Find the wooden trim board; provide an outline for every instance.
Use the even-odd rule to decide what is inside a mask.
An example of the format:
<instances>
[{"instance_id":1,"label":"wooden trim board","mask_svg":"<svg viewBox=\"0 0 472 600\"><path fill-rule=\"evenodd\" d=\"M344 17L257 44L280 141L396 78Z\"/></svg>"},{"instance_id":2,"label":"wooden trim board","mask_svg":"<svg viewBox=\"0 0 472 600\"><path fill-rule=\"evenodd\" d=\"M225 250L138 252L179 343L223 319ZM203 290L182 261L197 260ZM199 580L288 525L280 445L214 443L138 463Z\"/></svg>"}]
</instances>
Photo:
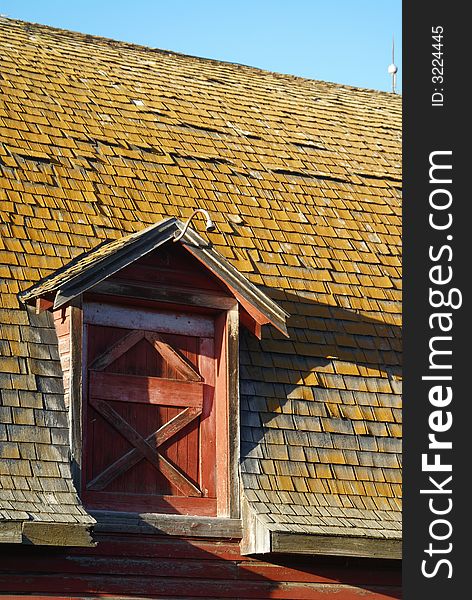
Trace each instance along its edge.
<instances>
[{"instance_id":1,"label":"wooden trim board","mask_svg":"<svg viewBox=\"0 0 472 600\"><path fill-rule=\"evenodd\" d=\"M402 541L396 539L358 537L341 535L333 536L318 534L279 532L270 530L244 498L243 500L243 537L241 543L241 555L248 555L285 554L334 556L364 558L374 558L402 560Z\"/></svg>"},{"instance_id":2,"label":"wooden trim board","mask_svg":"<svg viewBox=\"0 0 472 600\"><path fill-rule=\"evenodd\" d=\"M171 515L152 513L132 513L113 511L103 511L93 510L89 512L98 522L94 529L98 532L107 532L105 533L139 531L140 533L157 534L163 534L173 536L183 536L234 539L240 539L242 535L242 528L240 519L179 515Z\"/></svg>"},{"instance_id":3,"label":"wooden trim board","mask_svg":"<svg viewBox=\"0 0 472 600\"><path fill-rule=\"evenodd\" d=\"M212 293L194 289L167 285L165 287L161 286L149 285L144 286L137 283L130 283L114 279L110 279L101 282L93 287L89 291L97 294L121 297L132 297L144 300L150 300L175 304L181 304L211 308L228 310L234 306L235 300L232 296L224 296Z\"/></svg>"},{"instance_id":4,"label":"wooden trim board","mask_svg":"<svg viewBox=\"0 0 472 600\"><path fill-rule=\"evenodd\" d=\"M312 534L298 534L271 532L271 552L276 553L329 555L336 556L393 559L402 559L402 540L383 539L341 536L327 536Z\"/></svg>"},{"instance_id":5,"label":"wooden trim board","mask_svg":"<svg viewBox=\"0 0 472 600\"><path fill-rule=\"evenodd\" d=\"M70 376L69 383L70 387L69 391L70 395L70 435L71 457L71 468L72 476L75 487L78 492L81 488L82 472L83 424L83 414L82 393L84 377L84 373L86 373L86 365L82 358L83 354L85 356L86 350L83 346L85 339L83 332L83 315L81 298L78 298L74 306L71 306L69 315L70 323L70 335L69 339L70 349Z\"/></svg>"},{"instance_id":6,"label":"wooden trim board","mask_svg":"<svg viewBox=\"0 0 472 600\"><path fill-rule=\"evenodd\" d=\"M213 337L213 318L189 312L166 312L165 308L157 307L153 309L135 309L131 310L125 306L95 302L87 302L84 306L84 323L95 325L100 325L116 327L124 327L128 329L142 329L148 331L156 330L165 333L206 337Z\"/></svg>"},{"instance_id":7,"label":"wooden trim board","mask_svg":"<svg viewBox=\"0 0 472 600\"><path fill-rule=\"evenodd\" d=\"M91 536L92 524L64 523L56 523L28 521L23 523L22 534L24 544L55 546L64 546L91 547L96 545Z\"/></svg>"}]
</instances>

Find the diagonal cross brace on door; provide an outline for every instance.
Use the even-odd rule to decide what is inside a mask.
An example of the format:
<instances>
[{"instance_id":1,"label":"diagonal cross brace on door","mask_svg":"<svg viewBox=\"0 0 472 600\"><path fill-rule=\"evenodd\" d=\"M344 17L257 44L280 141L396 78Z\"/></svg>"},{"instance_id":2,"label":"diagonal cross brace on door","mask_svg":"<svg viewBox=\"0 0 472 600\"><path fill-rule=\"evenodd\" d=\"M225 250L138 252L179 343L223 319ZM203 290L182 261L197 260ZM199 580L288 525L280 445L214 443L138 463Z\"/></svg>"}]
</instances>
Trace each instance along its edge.
<instances>
[{"instance_id":1,"label":"diagonal cross brace on door","mask_svg":"<svg viewBox=\"0 0 472 600\"><path fill-rule=\"evenodd\" d=\"M114 479L145 458L176 486L186 496L201 497L203 493L192 483L173 465L157 451L159 447L199 416L202 412L202 406L188 407L145 439L106 402L92 397L90 401L92 405L124 438L135 447L110 465L87 485L87 489L97 491L102 490Z\"/></svg>"}]
</instances>

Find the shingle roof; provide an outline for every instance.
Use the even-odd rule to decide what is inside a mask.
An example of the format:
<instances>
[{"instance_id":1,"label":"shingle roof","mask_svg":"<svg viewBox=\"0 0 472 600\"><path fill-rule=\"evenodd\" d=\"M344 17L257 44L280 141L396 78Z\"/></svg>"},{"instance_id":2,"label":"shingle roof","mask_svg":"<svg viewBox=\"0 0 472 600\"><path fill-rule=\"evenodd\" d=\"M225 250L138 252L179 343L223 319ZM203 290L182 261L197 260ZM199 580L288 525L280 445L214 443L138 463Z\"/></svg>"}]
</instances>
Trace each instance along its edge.
<instances>
[{"instance_id":1,"label":"shingle roof","mask_svg":"<svg viewBox=\"0 0 472 600\"><path fill-rule=\"evenodd\" d=\"M72 480L69 459L69 445L68 414L64 405L63 380L54 328L50 313L36 315L33 310L8 312L2 306L1 343L2 348L0 382L1 393L0 414L0 520L92 525L96 521L85 512L78 499Z\"/></svg>"},{"instance_id":2,"label":"shingle roof","mask_svg":"<svg viewBox=\"0 0 472 600\"><path fill-rule=\"evenodd\" d=\"M284 531L399 538L400 531L401 225L401 99L394 95L304 79L3 19L0 34L1 77L0 122L2 308L0 315L4 390L0 436L7 460L2 462L2 517L47 519L52 505L69 519L86 519L73 494L67 462L66 423L54 335L48 317L20 309L16 294L106 239L119 239L170 216L185 218L196 206L209 210L218 230L206 235L219 253L289 313L289 339L267 327L261 341L242 333L241 347L242 469L245 494L250 505L267 527ZM46 461L52 470L42 471Z\"/></svg>"}]
</instances>

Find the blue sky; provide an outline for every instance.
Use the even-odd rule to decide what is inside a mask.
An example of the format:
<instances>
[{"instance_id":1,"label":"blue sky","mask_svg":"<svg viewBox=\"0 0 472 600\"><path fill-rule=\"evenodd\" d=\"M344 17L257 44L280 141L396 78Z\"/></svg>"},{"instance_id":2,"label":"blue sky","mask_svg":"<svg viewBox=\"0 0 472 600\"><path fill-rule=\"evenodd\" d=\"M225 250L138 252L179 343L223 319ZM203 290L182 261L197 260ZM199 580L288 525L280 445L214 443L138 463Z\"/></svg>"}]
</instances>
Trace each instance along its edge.
<instances>
[{"instance_id":1,"label":"blue sky","mask_svg":"<svg viewBox=\"0 0 472 600\"><path fill-rule=\"evenodd\" d=\"M391 91L391 79L386 69L391 61L392 35L395 35L395 61L399 69L397 91L401 92L401 0L112 0L0 0L0 13L9 17L194 55L245 64L283 73L387 91Z\"/></svg>"}]
</instances>

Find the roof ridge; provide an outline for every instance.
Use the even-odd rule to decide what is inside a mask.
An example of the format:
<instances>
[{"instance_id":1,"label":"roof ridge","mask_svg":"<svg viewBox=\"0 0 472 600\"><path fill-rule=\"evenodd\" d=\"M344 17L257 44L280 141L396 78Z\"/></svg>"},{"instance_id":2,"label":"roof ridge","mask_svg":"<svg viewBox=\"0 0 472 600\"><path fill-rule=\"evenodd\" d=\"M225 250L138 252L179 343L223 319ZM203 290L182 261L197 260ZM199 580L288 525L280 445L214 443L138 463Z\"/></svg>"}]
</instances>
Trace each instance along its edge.
<instances>
[{"instance_id":1,"label":"roof ridge","mask_svg":"<svg viewBox=\"0 0 472 600\"><path fill-rule=\"evenodd\" d=\"M218 65L228 65L245 69L253 70L283 79L292 79L303 82L323 84L352 91L373 93L394 98L395 99L401 99L401 94L393 94L387 91L379 90L372 88L367 88L336 82L310 78L288 73L273 71L259 67L231 61L217 59L208 57L204 57L146 45L128 41L72 30L62 28L44 24L31 22L0 15L0 22L5 21L20 26L33 26L39 29L44 29L51 32L73 35L85 39L90 38L104 43L144 50L165 55L194 59Z\"/></svg>"}]
</instances>

